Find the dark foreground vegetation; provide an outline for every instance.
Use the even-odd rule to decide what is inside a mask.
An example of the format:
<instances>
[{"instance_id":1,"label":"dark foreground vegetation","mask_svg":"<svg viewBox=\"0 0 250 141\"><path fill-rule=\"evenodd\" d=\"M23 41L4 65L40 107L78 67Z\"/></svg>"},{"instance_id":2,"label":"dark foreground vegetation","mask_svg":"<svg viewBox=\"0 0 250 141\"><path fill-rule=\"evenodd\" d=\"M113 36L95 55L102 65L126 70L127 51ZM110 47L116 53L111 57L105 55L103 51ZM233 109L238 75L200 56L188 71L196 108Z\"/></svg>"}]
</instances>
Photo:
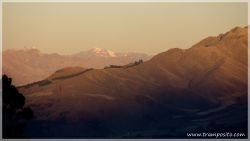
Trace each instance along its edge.
<instances>
[{"instance_id":1,"label":"dark foreground vegetation","mask_svg":"<svg viewBox=\"0 0 250 141\"><path fill-rule=\"evenodd\" d=\"M3 110L2 117L2 127L3 131L2 132L3 138L26 138L26 137L23 132L23 129L27 123L27 122L33 118L33 112L30 107L24 107L25 103L25 98L22 94L18 92L17 88L13 85L12 84L12 79L7 76L8 75L3 75L2 78L2 86L3 90L2 97L3 107L2 112Z\"/></svg>"}]
</instances>

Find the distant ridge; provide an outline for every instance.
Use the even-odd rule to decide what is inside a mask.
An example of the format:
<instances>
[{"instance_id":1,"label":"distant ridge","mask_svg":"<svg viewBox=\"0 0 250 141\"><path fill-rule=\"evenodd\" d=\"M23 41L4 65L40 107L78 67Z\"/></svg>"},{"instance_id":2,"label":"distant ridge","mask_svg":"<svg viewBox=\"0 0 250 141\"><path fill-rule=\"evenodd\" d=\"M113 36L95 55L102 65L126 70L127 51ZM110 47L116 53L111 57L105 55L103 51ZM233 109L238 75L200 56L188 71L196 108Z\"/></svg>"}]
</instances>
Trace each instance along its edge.
<instances>
[{"instance_id":1,"label":"distant ridge","mask_svg":"<svg viewBox=\"0 0 250 141\"><path fill-rule=\"evenodd\" d=\"M150 58L148 55L140 53L116 53L112 51L104 49L99 48L95 48L88 51L81 52L73 55L61 55L56 53L46 54L35 48L33 46L32 48L12 49L4 50L2 54L3 58L3 72L9 76L14 78L14 84L18 85L22 85L30 83L41 80L46 78L58 69L62 69L66 67L73 67L77 66L87 68L99 68L97 69L103 68L108 65L124 65L137 60L142 59L146 60Z\"/></svg>"}]
</instances>

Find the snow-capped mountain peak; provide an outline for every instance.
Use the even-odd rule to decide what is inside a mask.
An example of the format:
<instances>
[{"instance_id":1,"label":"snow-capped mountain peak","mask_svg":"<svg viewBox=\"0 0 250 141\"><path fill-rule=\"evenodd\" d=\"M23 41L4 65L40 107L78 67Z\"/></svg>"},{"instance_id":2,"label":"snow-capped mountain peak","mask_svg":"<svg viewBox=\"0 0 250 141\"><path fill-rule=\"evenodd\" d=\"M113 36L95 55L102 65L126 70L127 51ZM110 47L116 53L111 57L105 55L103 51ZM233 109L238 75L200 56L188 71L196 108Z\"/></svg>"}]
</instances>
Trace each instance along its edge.
<instances>
[{"instance_id":1,"label":"snow-capped mountain peak","mask_svg":"<svg viewBox=\"0 0 250 141\"><path fill-rule=\"evenodd\" d=\"M94 54L95 56L108 57L117 57L116 53L110 50L99 48L94 48L90 50L89 51L89 52Z\"/></svg>"}]
</instances>

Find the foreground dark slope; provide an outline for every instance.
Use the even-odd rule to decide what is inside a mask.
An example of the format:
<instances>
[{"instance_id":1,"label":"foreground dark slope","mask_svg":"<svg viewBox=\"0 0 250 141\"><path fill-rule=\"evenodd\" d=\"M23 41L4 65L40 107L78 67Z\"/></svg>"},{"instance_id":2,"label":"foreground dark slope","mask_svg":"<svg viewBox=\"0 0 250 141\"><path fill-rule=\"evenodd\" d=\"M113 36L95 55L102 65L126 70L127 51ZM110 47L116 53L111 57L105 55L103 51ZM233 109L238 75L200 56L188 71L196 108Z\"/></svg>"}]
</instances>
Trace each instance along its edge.
<instances>
[{"instance_id":1,"label":"foreground dark slope","mask_svg":"<svg viewBox=\"0 0 250 141\"><path fill-rule=\"evenodd\" d=\"M221 132L226 131L243 132L247 133L247 27L243 28L237 27L226 33L215 37L209 37L201 41L192 47L186 50L178 49L171 49L154 57L150 60L144 63L133 67L125 68L115 68L90 70L70 77L63 77L54 81L48 78L49 82L42 85L36 84L20 88L27 98L27 104L33 107L36 118L31 125L27 127L27 134L33 137L42 138L61 138L65 137L82 138L112 138L131 137L164 138L186 137L186 132L217 131Z\"/></svg>"}]
</instances>

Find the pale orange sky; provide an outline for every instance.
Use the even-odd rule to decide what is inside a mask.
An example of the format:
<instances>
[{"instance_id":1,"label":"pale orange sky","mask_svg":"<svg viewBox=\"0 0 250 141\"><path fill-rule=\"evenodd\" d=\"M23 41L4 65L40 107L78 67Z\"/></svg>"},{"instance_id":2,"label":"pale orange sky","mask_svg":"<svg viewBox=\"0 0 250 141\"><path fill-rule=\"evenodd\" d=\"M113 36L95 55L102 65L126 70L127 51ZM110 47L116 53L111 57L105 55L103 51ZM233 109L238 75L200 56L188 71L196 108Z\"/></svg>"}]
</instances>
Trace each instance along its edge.
<instances>
[{"instance_id":1,"label":"pale orange sky","mask_svg":"<svg viewBox=\"0 0 250 141\"><path fill-rule=\"evenodd\" d=\"M34 46L40 50L49 53L56 52L62 54L70 54L96 47L118 51L143 52L150 54L154 54L162 52L174 47L183 48L187 48L208 36L214 36L227 31L236 26L247 26L247 3L3 3L3 50L11 48L21 48Z\"/></svg>"}]
</instances>

